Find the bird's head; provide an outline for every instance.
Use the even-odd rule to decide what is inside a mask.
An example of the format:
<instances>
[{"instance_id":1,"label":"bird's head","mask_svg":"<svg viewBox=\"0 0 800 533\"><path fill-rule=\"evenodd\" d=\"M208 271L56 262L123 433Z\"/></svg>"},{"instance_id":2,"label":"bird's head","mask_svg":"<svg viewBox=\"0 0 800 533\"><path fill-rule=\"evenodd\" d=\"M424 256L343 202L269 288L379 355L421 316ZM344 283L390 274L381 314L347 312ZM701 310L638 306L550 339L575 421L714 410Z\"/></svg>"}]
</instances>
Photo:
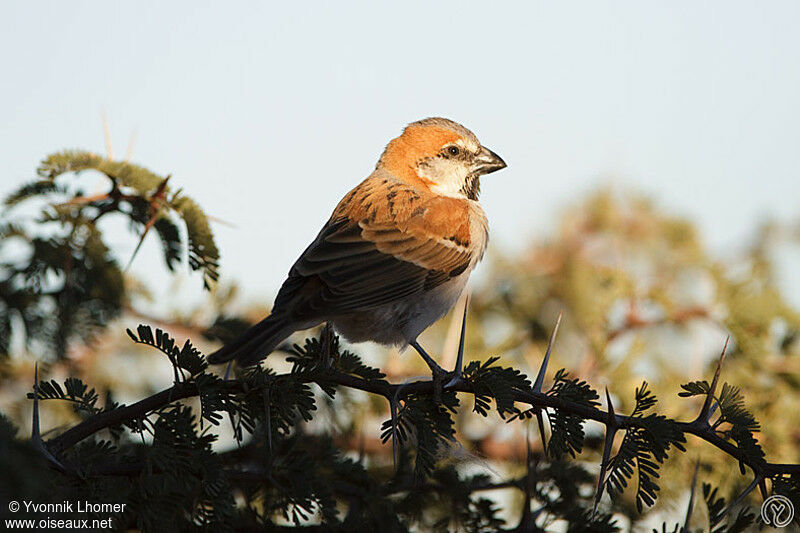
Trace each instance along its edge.
<instances>
[{"instance_id":1,"label":"bird's head","mask_svg":"<svg viewBox=\"0 0 800 533\"><path fill-rule=\"evenodd\" d=\"M449 196L477 200L479 192L479 180L480 176L505 168L506 164L497 154L481 145L476 136L470 131L456 122L443 118L427 118L408 125L401 135L389 143L379 161L377 167L385 169L401 179L414 183L420 182L434 193Z\"/></svg>"}]
</instances>

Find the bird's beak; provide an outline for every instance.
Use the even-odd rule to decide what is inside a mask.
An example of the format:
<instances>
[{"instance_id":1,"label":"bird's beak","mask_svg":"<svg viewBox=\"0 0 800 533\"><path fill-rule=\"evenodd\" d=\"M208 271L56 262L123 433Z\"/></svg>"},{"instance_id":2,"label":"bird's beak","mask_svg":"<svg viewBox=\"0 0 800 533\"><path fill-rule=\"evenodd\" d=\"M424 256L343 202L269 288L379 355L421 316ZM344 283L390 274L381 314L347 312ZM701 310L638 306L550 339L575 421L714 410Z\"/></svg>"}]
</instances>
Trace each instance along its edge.
<instances>
[{"instance_id":1,"label":"bird's beak","mask_svg":"<svg viewBox=\"0 0 800 533\"><path fill-rule=\"evenodd\" d=\"M478 175L488 174L504 168L507 166L503 159L498 155L488 148L482 147L480 152L476 157L474 161L473 172Z\"/></svg>"}]
</instances>

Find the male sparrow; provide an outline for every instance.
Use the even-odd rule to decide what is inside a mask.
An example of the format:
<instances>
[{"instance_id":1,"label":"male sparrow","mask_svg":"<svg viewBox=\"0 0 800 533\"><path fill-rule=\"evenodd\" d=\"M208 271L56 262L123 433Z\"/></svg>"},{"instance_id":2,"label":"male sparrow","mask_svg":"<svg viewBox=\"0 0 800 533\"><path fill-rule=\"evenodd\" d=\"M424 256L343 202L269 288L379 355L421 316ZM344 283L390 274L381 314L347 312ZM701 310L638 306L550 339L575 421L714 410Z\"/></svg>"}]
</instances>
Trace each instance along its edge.
<instances>
[{"instance_id":1,"label":"male sparrow","mask_svg":"<svg viewBox=\"0 0 800 533\"><path fill-rule=\"evenodd\" d=\"M373 173L341 200L320 232L292 267L276 298L271 314L233 341L209 356L210 363L221 363L235 358L241 365L252 365L264 358L292 333L327 322L350 342L372 341L403 348L409 344L416 349L436 374L444 372L417 343L417 336L451 309L461 293L472 270L483 256L488 240L487 219L478 201L480 176L502 169L507 165L497 154L482 146L474 134L459 124L445 118L428 118L408 125L400 136L389 142ZM460 363L455 372L460 375Z\"/></svg>"}]
</instances>

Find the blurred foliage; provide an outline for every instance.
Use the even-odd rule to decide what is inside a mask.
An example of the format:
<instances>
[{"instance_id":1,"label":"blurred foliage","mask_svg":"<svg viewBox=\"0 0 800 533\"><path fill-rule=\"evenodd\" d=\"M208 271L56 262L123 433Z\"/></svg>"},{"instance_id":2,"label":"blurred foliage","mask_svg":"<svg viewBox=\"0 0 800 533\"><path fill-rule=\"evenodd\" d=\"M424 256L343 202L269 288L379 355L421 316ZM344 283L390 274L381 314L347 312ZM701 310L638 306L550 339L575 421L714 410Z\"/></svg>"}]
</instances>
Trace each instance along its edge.
<instances>
[{"instance_id":1,"label":"blurred foliage","mask_svg":"<svg viewBox=\"0 0 800 533\"><path fill-rule=\"evenodd\" d=\"M85 342L120 314L127 303L123 269L110 252L98 227L100 219L110 214L117 214L127 218L133 231L143 240L152 227L162 243L165 263L171 271L180 263L183 250L187 250L189 268L203 272L204 285L209 289L216 280L219 255L206 216L195 202L178 192L172 192L167 184L169 180L133 163L112 161L85 151L64 151L47 156L38 169L39 178L23 185L5 199L6 209L0 226L0 251L5 259L0 264L0 354L8 354L11 338L12 320L21 320L28 346L35 341L57 358L65 357L68 343L74 339ZM77 173L88 170L100 172L106 179L108 191L86 197L77 186ZM42 208L32 221L25 222L22 216L15 216L23 203L38 201ZM178 221L184 225L186 237L182 239Z\"/></svg>"},{"instance_id":2,"label":"blurred foliage","mask_svg":"<svg viewBox=\"0 0 800 533\"><path fill-rule=\"evenodd\" d=\"M721 260L708 253L693 226L686 220L669 216L641 197L604 188L564 213L555 236L530 248L519 257L496 258L487 282L471 295L468 354L501 353L517 364L535 368L545 351L547 331L551 330L560 310L565 317L553 355L555 365L569 367L584 380L609 387L618 410L632 409L630 394L645 377L654 395L674 399L679 383L709 374L729 334L732 338L724 368L725 380L736 386L763 423L754 435L773 461L793 463L800 461L800 433L794 424L781 423L800 401L800 314L783 298L774 260L778 247L795 248L800 242L800 231L773 223L759 228L752 247L745 246ZM701 444L696 451L714 473L710 479L728 491L739 485L741 480L728 474L729 461ZM672 418L691 419L700 404L670 401L662 408ZM692 452L667 465L665 476L681 476L697 458Z\"/></svg>"},{"instance_id":3,"label":"blurred foliage","mask_svg":"<svg viewBox=\"0 0 800 533\"><path fill-rule=\"evenodd\" d=\"M472 394L444 390L437 399L427 392L393 385L414 374L418 361L388 353L355 355L327 332L285 349L286 361L273 355L266 366L235 370L228 380L206 365L202 347L232 339L264 311L241 312L234 288L216 289L219 255L204 211L162 177L131 163L110 161L87 152L65 151L44 159L38 177L9 196L0 231L0 410L0 455L4 462L0 491L17 499L104 501L129 504L114 520L118 527L149 531L197 529L221 530L320 526L323 530L440 531L553 531L673 530L686 512L683 502L691 486L685 474L696 465L703 492L695 495L689 530L740 531L754 524L757 495L735 501L752 477L740 475L735 459L681 429L674 420L692 420L707 398L715 403L708 422L715 437L738 447L747 459L800 463L797 427L783 422L797 404L800 385L800 316L784 299L775 273L774 248L794 243L800 232L765 223L753 245L721 260L707 252L691 222L663 214L648 200L603 189L564 213L554 235L514 257L495 257L485 281L471 295L464 382ZM171 271L182 264L201 273L210 300L189 316L144 317L161 328L142 326L122 337L117 323L142 318L135 301L148 287L132 282L108 245L96 222L110 213L127 220L140 244L152 228L162 244L165 264ZM528 377L539 367L560 310L565 314L550 365L558 369L539 390ZM427 331L426 345L444 344L443 360L453 359L458 320L450 316ZM605 385L617 413L629 413L635 424L620 429L609 422L587 422L586 414L608 404L596 391ZM17 435L30 421L32 408L41 413L46 443L56 462ZM108 187L90 196L80 190L76 172L97 171ZM722 382L713 392L709 379L727 334L732 336ZM773 489L800 501L796 476L767 479ZM72 443L69 438L77 422L111 420ZM539 408L519 401L535 393L563 408ZM43 358L42 379L31 392L34 359ZM28 204L38 213L31 221L18 214ZM197 342L177 343L166 329ZM593 513L598 486L605 496ZM8 356L20 338L25 349ZM126 405L120 397L146 402ZM387 405L397 400L395 418ZM530 437L542 430L546 441Z\"/></svg>"}]
</instances>

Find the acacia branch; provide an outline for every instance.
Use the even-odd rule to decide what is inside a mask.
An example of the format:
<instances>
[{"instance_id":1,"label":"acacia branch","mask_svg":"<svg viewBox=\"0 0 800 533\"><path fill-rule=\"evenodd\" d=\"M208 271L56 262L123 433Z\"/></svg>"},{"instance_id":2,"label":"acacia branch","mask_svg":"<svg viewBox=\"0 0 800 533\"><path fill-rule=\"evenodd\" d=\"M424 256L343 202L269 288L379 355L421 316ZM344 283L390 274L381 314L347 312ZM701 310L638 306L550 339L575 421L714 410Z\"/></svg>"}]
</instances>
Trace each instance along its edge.
<instances>
[{"instance_id":1,"label":"acacia branch","mask_svg":"<svg viewBox=\"0 0 800 533\"><path fill-rule=\"evenodd\" d=\"M156 410L179 400L199 396L198 386L191 381L177 383L171 387L133 404L97 414L80 423L45 443L52 454L58 455L84 439L104 429L141 418ZM310 374L279 374L274 379L296 379L302 382L341 386L383 396L388 400L404 399L410 395L426 395L432 398L435 392L433 381L425 380L402 384L393 384L383 380L367 380L329 368L323 372ZM800 464L771 463L764 460L749 457L735 445L716 434L706 421L699 419L690 422L673 421L680 430L704 440L753 470L755 474L765 478L783 474L800 474ZM550 408L559 410L607 425L613 416L617 429L645 426L642 419L619 414L611 414L601 409L538 392L515 389L514 400L538 408ZM448 390L474 395L475 391L470 383L462 378ZM241 382L236 380L224 382L231 392L243 392Z\"/></svg>"}]
</instances>

